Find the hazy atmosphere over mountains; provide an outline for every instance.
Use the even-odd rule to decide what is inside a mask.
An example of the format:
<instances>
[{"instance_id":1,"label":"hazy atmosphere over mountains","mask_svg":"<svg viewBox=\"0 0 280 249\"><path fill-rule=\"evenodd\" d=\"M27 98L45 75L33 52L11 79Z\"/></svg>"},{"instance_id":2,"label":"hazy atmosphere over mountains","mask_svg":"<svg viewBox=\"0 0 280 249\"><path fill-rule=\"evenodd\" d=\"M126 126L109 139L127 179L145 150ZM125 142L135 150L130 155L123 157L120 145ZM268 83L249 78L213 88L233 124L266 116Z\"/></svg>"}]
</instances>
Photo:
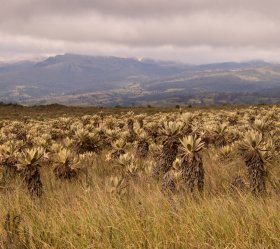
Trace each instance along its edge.
<instances>
[{"instance_id":1,"label":"hazy atmosphere over mountains","mask_svg":"<svg viewBox=\"0 0 280 249\"><path fill-rule=\"evenodd\" d=\"M173 0L116 0L112 1L94 0L54 0L50 1L28 0L10 0L1 2L0 15L0 101L30 104L37 103L92 104L97 105L196 104L200 105L222 103L279 103L280 71L280 20L279 16L280 2L275 0L262 1L258 0Z\"/></svg>"},{"instance_id":2,"label":"hazy atmosphere over mountains","mask_svg":"<svg viewBox=\"0 0 280 249\"><path fill-rule=\"evenodd\" d=\"M257 61L238 63L231 62L214 64L196 65L142 59L111 57L99 57L69 54L54 56L39 62L26 62L7 64L0 66L0 101L28 104L44 104L57 103L71 105L122 106L169 105L181 104L186 105L239 104L270 103L280 103L280 65Z\"/></svg>"}]
</instances>

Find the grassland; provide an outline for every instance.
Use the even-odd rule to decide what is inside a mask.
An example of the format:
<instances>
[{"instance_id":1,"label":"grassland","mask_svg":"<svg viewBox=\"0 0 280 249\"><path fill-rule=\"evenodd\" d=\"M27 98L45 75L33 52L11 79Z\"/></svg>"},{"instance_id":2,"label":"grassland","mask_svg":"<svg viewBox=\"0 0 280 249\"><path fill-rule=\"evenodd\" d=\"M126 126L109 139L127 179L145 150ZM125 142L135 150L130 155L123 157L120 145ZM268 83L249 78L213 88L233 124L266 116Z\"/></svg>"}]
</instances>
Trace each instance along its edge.
<instances>
[{"instance_id":1,"label":"grassland","mask_svg":"<svg viewBox=\"0 0 280 249\"><path fill-rule=\"evenodd\" d=\"M118 108L104 109L55 106L43 107L23 107L10 105L0 107L0 149L1 167L0 196L1 248L160 248L280 248L280 197L279 138L280 126L279 107L266 106L242 107L168 109L148 108L138 108L132 109ZM179 177L174 178L175 189L163 190L164 173L156 180L153 173L161 158L166 137L178 143L179 151L174 155L176 159L168 172L180 173L183 166L182 146L179 141L185 136L193 136L197 134L200 138L204 148L197 152L202 160L204 172L204 191L190 193L183 179ZM265 168L265 191L253 192L248 167L238 147L246 142L245 135L249 133L263 134L260 143L265 150L261 158ZM33 173L38 171L43 193L36 196L25 180L27 172L31 167ZM138 145L142 138L151 145L146 157L139 157ZM132 142L128 120L134 120L134 139ZM40 157L33 154L33 161L27 158L33 148L39 153L43 151ZM57 169L66 169L66 164L70 166L66 175L57 174ZM238 176L245 184L235 185L233 179ZM117 151L123 150L126 156L113 157ZM8 171L6 158L14 160ZM137 126L139 119L143 120L143 128ZM151 132L157 132L157 138L151 139ZM38 181L38 174L35 180L32 174L28 181ZM70 152L63 161L65 151ZM176 131L170 132L171 124ZM186 157L191 154L184 152Z\"/></svg>"}]
</instances>

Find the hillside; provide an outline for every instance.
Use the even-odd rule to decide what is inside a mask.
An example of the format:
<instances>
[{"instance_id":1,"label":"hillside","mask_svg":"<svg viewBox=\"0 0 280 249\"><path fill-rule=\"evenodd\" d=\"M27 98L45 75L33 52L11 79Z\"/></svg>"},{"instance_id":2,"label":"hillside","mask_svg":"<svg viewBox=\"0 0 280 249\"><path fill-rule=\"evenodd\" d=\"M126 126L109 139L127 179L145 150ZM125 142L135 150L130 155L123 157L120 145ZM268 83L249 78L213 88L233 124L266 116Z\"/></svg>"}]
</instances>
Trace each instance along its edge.
<instances>
[{"instance_id":1,"label":"hillside","mask_svg":"<svg viewBox=\"0 0 280 249\"><path fill-rule=\"evenodd\" d=\"M59 103L69 105L98 105L107 106L122 105L126 106L151 104L156 105L191 104L203 105L208 104L232 103L236 104L253 103L280 103L279 91L280 85L280 65L257 61L242 63L229 62L225 63L201 65L195 65L147 60L140 60L133 58L101 57L66 54L51 57L39 62L24 62L5 65L0 65L0 101L7 102L15 102L23 104L42 104Z\"/></svg>"}]
</instances>

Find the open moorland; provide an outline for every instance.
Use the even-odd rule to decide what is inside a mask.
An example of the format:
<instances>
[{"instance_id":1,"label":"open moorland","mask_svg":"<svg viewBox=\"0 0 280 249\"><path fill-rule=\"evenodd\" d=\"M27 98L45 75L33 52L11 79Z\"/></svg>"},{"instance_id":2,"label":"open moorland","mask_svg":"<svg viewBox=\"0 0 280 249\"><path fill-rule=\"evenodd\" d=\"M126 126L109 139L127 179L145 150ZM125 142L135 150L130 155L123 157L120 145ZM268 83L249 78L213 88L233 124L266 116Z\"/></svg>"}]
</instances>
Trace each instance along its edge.
<instances>
[{"instance_id":1,"label":"open moorland","mask_svg":"<svg viewBox=\"0 0 280 249\"><path fill-rule=\"evenodd\" d=\"M167 109L151 108L106 108L66 107L58 105L30 107L1 104L0 112L0 248L10 249L25 248L71 248L76 249L107 248L280 248L280 106L271 106L193 108L171 108Z\"/></svg>"}]
</instances>

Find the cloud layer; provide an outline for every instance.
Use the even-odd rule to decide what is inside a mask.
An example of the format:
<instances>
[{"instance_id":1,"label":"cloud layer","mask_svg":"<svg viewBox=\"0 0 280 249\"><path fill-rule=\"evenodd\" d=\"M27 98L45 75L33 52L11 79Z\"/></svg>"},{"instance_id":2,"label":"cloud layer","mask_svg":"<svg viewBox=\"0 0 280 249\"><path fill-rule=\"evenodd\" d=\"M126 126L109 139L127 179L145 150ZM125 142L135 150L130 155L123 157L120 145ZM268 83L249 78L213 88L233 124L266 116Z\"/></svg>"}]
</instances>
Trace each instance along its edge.
<instances>
[{"instance_id":1,"label":"cloud layer","mask_svg":"<svg viewBox=\"0 0 280 249\"><path fill-rule=\"evenodd\" d=\"M32 0L10 0L1 2L0 15L0 60L22 58L70 52L77 53L123 56L127 57L134 56L185 61L192 63L202 63L216 61L261 59L277 61L280 56L280 17L278 13L280 9L280 1L272 0L263 1L259 0L169 0L114 0L110 1L98 0L54 0L50 1Z\"/></svg>"}]
</instances>

